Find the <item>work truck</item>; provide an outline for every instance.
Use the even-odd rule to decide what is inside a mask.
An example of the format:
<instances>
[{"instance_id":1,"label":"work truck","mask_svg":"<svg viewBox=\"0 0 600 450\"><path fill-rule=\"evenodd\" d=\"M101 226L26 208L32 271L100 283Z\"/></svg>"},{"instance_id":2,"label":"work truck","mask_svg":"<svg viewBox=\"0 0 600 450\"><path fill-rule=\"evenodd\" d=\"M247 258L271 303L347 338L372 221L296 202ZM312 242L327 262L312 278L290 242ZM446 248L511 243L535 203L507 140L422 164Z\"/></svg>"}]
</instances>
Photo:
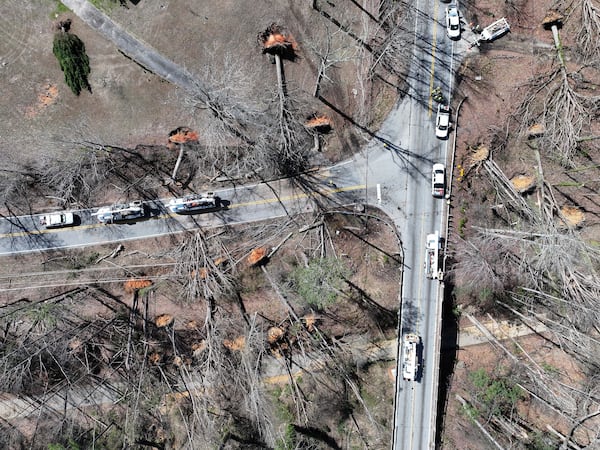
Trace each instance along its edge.
<instances>
[{"instance_id":1,"label":"work truck","mask_svg":"<svg viewBox=\"0 0 600 450\"><path fill-rule=\"evenodd\" d=\"M506 18L502 18L497 20L482 30L477 43L480 41L492 41L498 38L506 33L510 31L510 26Z\"/></svg>"},{"instance_id":2,"label":"work truck","mask_svg":"<svg viewBox=\"0 0 600 450\"><path fill-rule=\"evenodd\" d=\"M441 245L441 241L438 230L434 233L428 234L426 240L425 268L426 276L431 279L438 278L441 276L438 274L439 252Z\"/></svg>"},{"instance_id":3,"label":"work truck","mask_svg":"<svg viewBox=\"0 0 600 450\"><path fill-rule=\"evenodd\" d=\"M403 335L402 342L402 375L404 380L409 381L414 381L417 379L419 364L419 354L418 354L420 339L418 335L414 333L408 333Z\"/></svg>"},{"instance_id":4,"label":"work truck","mask_svg":"<svg viewBox=\"0 0 600 450\"><path fill-rule=\"evenodd\" d=\"M179 198L171 199L167 205L171 212L181 214L190 214L206 212L220 208L221 204L221 199L212 192L209 192L204 194L194 194Z\"/></svg>"},{"instance_id":5,"label":"work truck","mask_svg":"<svg viewBox=\"0 0 600 450\"><path fill-rule=\"evenodd\" d=\"M143 203L139 200L124 204L116 204L100 208L96 213L93 213L101 223L107 224L120 223L130 223L135 220L146 216L146 211Z\"/></svg>"}]
</instances>

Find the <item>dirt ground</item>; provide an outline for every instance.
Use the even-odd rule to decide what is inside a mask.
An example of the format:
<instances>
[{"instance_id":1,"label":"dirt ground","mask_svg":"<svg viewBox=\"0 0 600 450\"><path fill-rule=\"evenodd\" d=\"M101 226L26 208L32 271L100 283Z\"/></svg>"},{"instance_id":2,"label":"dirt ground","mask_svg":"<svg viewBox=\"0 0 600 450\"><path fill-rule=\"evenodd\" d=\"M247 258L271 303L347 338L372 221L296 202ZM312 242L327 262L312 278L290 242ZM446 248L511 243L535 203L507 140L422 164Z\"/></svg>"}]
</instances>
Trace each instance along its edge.
<instances>
[{"instance_id":1,"label":"dirt ground","mask_svg":"<svg viewBox=\"0 0 600 450\"><path fill-rule=\"evenodd\" d=\"M3 168L18 170L25 164L72 147L72 143L82 140L132 148L138 145L165 145L170 131L184 125L202 133L211 126L209 116L191 108L184 93L134 64L70 13L56 14L56 3L43 0L8 0L4 2L3 21L4 36L0 41L0 80L6 88L0 101L3 119L0 123L1 160ZM220 2L161 0L143 0L134 6L112 9L109 15L131 32L218 88L232 80L250 89L238 95L267 99L273 96L276 76L271 64L257 46L256 35L274 21L285 25L300 44L301 59L285 66L286 77L294 91L312 93L317 63L309 48L327 25L304 4L272 0L260 4L227 0ZM486 24L505 15L511 24L511 34L481 49L480 54L465 60L456 98L469 96L459 112L456 161L466 172L455 171L455 224L467 217L469 225L490 219L489 204L494 201L490 187L469 161L474 148L481 144L493 148L493 134L503 132L520 99L522 85L555 58L551 35L539 25L552 3L546 0L526 1L516 10L511 3L492 0L473 0L465 2L462 10L467 22ZM363 245L347 231L331 228L336 251L351 264L355 274L353 280L384 308L397 308L397 270L390 257ZM491 446L469 422L454 396L469 389L467 372L478 367L492 368L504 365L504 359L485 345L460 350L450 391L443 439L444 448L483 449ZM553 161L544 158L544 172L562 206L578 205L586 215L581 234L597 240L600 224L597 192L600 187L597 169L568 172ZM67 88L51 48L55 21L67 17L73 18L72 31L84 41L90 60L92 93L84 92L77 98ZM334 80L345 82L327 88L322 94L369 126L393 103L394 93L379 86L370 87L372 115L365 115L356 92L362 89L354 74L357 65L348 62L336 70ZM205 308L184 306L170 283L157 283L149 314L154 317L172 315L176 328L194 328L205 319ZM43 263L38 256L19 257L1 267L9 275L25 263L32 271L69 270L73 267L96 268L95 259L112 251L109 247L74 252L70 259ZM158 240L151 243L129 243L121 256L103 262L99 276L127 279L132 264L153 264L160 256L143 254L150 247L160 248L174 243ZM246 279L254 282L242 297L248 313L259 312L275 322L286 314L282 305L253 269L247 269ZM535 174L537 165L534 153L523 140L513 139L503 151L490 153L509 177ZM347 128L343 119L320 103L313 106L333 116L335 133L329 139L327 157L333 161L356 151L362 139ZM338 318L352 319L357 332L371 331L360 318L360 305L346 305L319 319L334 335L343 336L346 331L338 323ZM573 362L529 337L520 343L533 349L538 345L544 360L567 373ZM526 418L539 417L540 427L546 420L563 433L568 431L557 418L536 407L535 401L519 405ZM393 237L375 226L368 236L392 252ZM2 302L39 297L39 291L3 291ZM128 306L133 296L124 292L122 280L105 287ZM297 242L288 243L274 261L288 267ZM158 277L170 268L148 267L134 270L140 277ZM99 302L81 305L81 313L100 315L108 312ZM561 33L566 47L572 41L573 25L567 24ZM24 283L22 272L5 280L4 287ZM373 337L386 337L394 330L374 328ZM600 165L597 155L590 155L589 168ZM64 288L47 288L44 295L52 295ZM352 17L354 1L346 13Z\"/></svg>"},{"instance_id":2,"label":"dirt ground","mask_svg":"<svg viewBox=\"0 0 600 450\"><path fill-rule=\"evenodd\" d=\"M205 132L216 125L207 111L192 107L186 93L153 75L124 56L115 47L69 12L60 12L55 1L34 0L23 4L18 0L4 2L5 39L0 39L0 79L7 88L0 102L4 120L0 124L0 146L19 150L0 155L4 167L17 170L29 162L55 155L84 141L129 148L141 145L165 145L170 132L180 126L188 126L199 133L201 143ZM315 82L317 63L313 48L320 48L325 29L332 25L306 4L291 5L284 1L269 1L258 7L252 2L223 1L219 2L145 0L125 7L108 7L110 17L136 36L193 73L211 90L218 92L227 88L232 96L263 108L275 97L276 75L273 65L257 43L256 36L273 22L282 25L298 42L299 59L284 66L290 93L296 93L299 102L315 112L328 114L333 120L334 132L328 137L327 156L336 159L356 152L361 141L340 115L312 97ZM363 65L358 56L354 54L328 73L334 83L323 83L322 95L342 111L366 126L373 126L374 117L380 119L393 104L387 97L395 98L395 93L382 83L364 86L358 80L355 70ZM58 63L52 53L52 43L57 21L68 18L73 20L71 31L85 43L91 66L91 93L84 91L76 98L65 84ZM355 5L351 4L347 10L337 10L338 19L352 23Z\"/></svg>"},{"instance_id":3,"label":"dirt ground","mask_svg":"<svg viewBox=\"0 0 600 450\"><path fill-rule=\"evenodd\" d=\"M207 307L206 302L188 303L181 294L181 286L172 276L174 257L172 251L182 236L139 241L128 241L116 257L107 257L115 250L115 246L103 246L71 251L67 254L26 255L7 259L0 269L0 302L2 307L24 305L34 302L53 303L53 297L67 291L75 292L58 303L63 320L109 320L116 314L128 314L131 309L160 327L170 323L187 344L181 348L183 358L175 358L165 353L158 343L150 342L149 364L168 368L194 358L194 352L202 348ZM320 311L315 311L293 295L287 294L288 301L300 317L311 318L311 323L343 345L350 346L355 342L363 343L391 339L395 337L399 289L398 241L392 230L382 222L370 218L367 225L351 216L334 216L329 218L323 235L326 240L322 248L319 231L296 233L270 258L265 268L286 293L291 271L324 251L325 256L338 256L353 275L349 279L369 302L364 302L352 296L341 296L337 303ZM254 224L219 235L228 244L240 275L240 297L247 317L254 317L264 329L276 326L287 332L288 310L276 294L260 269L249 265L247 259L256 237L265 233L269 224ZM324 425L339 442L354 442L359 437L354 430L359 427L362 438L372 443L372 448L386 448L390 440L394 382L390 375L394 361L380 361L362 367L358 373L363 398L381 428L373 428L369 419L358 412L353 413L355 422L336 422L334 411ZM230 325L223 333L223 345L234 351L243 350L245 325L239 304L218 300L219 313ZM257 241L269 248L277 246L288 233L298 229L282 222L275 226L270 238ZM145 294L136 295L126 289L126 280L139 279L152 281ZM79 295L73 290L81 287L88 289ZM308 396L312 395L309 383L304 387ZM27 429L28 420L16 425ZM29 316L23 316L23 326L27 326ZM319 405L320 399L315 397L310 404ZM273 387L265 386L266 390L279 389L276 382ZM288 377L284 376L283 387L287 386ZM281 402L290 401L283 395Z\"/></svg>"}]
</instances>

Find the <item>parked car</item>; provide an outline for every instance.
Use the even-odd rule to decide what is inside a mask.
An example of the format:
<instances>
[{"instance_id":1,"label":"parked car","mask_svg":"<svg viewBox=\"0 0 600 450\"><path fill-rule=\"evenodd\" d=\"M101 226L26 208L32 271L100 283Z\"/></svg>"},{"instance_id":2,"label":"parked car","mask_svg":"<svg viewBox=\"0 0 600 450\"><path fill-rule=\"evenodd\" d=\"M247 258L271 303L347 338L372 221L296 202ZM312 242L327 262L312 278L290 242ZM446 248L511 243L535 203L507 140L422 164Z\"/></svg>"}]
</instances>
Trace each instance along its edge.
<instances>
[{"instance_id":1,"label":"parked car","mask_svg":"<svg viewBox=\"0 0 600 450\"><path fill-rule=\"evenodd\" d=\"M39 220L40 225L48 229L54 228L58 228L72 226L74 223L75 217L72 212L61 211L63 212L50 213L42 215Z\"/></svg>"},{"instance_id":2,"label":"parked car","mask_svg":"<svg viewBox=\"0 0 600 450\"><path fill-rule=\"evenodd\" d=\"M142 201L134 201L127 204L116 204L109 206L100 208L94 215L96 215L99 221L106 224L125 222L145 217L146 211Z\"/></svg>"},{"instance_id":3,"label":"parked car","mask_svg":"<svg viewBox=\"0 0 600 450\"><path fill-rule=\"evenodd\" d=\"M433 197L441 198L444 197L446 189L445 184L445 167L442 163L437 163L433 165L432 172L432 193Z\"/></svg>"},{"instance_id":4,"label":"parked car","mask_svg":"<svg viewBox=\"0 0 600 450\"><path fill-rule=\"evenodd\" d=\"M449 106L440 104L439 103L436 118L436 124L435 133L437 138L441 139L445 139L448 137L450 125L450 110Z\"/></svg>"},{"instance_id":5,"label":"parked car","mask_svg":"<svg viewBox=\"0 0 600 450\"><path fill-rule=\"evenodd\" d=\"M452 39L456 39L460 37L461 32L460 21L460 17L459 12L456 6L452 5L445 9L447 33L448 37Z\"/></svg>"},{"instance_id":6,"label":"parked car","mask_svg":"<svg viewBox=\"0 0 600 450\"><path fill-rule=\"evenodd\" d=\"M171 212L181 214L191 214L209 211L210 210L218 209L221 205L221 201L219 197L215 196L213 192L209 192L202 195L191 195L181 198L177 198L171 199L167 205Z\"/></svg>"}]
</instances>

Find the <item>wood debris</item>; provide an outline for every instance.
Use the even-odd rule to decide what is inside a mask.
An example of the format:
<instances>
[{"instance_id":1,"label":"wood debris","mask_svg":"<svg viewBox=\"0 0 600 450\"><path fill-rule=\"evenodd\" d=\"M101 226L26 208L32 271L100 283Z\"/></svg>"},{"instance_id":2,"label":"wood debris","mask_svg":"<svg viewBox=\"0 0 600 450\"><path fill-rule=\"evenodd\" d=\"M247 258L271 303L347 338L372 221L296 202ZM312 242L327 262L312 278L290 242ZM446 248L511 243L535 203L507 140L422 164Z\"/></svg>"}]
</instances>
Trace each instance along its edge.
<instances>
[{"instance_id":1,"label":"wood debris","mask_svg":"<svg viewBox=\"0 0 600 450\"><path fill-rule=\"evenodd\" d=\"M263 247L259 247L252 250L250 254L247 259L248 263L252 266L260 265L266 263L267 257L267 248Z\"/></svg>"},{"instance_id":2,"label":"wood debris","mask_svg":"<svg viewBox=\"0 0 600 450\"><path fill-rule=\"evenodd\" d=\"M154 321L157 327L161 328L169 325L173 322L174 318L172 315L168 314L164 314L157 316Z\"/></svg>"},{"instance_id":3,"label":"wood debris","mask_svg":"<svg viewBox=\"0 0 600 450\"><path fill-rule=\"evenodd\" d=\"M151 280L144 280L137 279L133 280L129 280L125 282L124 287L125 291L128 293L132 293L136 291L150 286L153 284Z\"/></svg>"},{"instance_id":4,"label":"wood debris","mask_svg":"<svg viewBox=\"0 0 600 450\"><path fill-rule=\"evenodd\" d=\"M514 187L518 192L523 194L529 192L534 188L536 184L536 180L534 176L525 175L523 174L513 176L510 180Z\"/></svg>"}]
</instances>

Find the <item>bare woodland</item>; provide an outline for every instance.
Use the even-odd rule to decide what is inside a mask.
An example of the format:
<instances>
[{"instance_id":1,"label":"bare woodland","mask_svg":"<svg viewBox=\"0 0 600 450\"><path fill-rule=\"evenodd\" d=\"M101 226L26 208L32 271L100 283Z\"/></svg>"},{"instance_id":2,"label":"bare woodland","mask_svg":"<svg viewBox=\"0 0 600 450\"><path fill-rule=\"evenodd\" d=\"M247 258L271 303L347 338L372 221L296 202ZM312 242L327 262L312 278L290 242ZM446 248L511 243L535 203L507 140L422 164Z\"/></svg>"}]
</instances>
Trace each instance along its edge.
<instances>
[{"instance_id":1,"label":"bare woodland","mask_svg":"<svg viewBox=\"0 0 600 450\"><path fill-rule=\"evenodd\" d=\"M5 294L0 316L2 405L13 407L1 426L0 443L4 448L90 448L347 448L386 448L390 441L390 393L367 382L378 369L350 351L354 341L371 342L395 331L395 313L356 279L357 273L326 286L336 302L321 309L304 301L296 284L314 260L333 259L344 265L355 264L341 253L342 238L349 242L354 234L371 241L388 226L379 217L329 210L332 205L322 200L314 217L292 218L243 230L201 230L161 243L160 250L140 252L137 263L121 263L122 250L92 255L48 255L41 270L23 278L7 277L2 286L25 290L23 296ZM505 127L490 129L491 158L475 163L464 177L480 176L488 181L488 199L462 233L451 230L452 278L458 294L472 299L478 311L545 328L544 340L576 362L577 376L539 362L518 343L490 339L507 362L493 374L471 378L473 396L461 399L491 448L593 448L598 445L599 290L599 251L561 213L562 198L543 170L553 163L567 170L597 164L600 11L595 0L583 0L572 5L559 1L553 7L562 13L559 34L575 37L568 47L559 45L550 59L540 61L536 76L520 87L522 101ZM380 1L372 9L349 10L318 0L306 4L317 31L300 40L294 23L262 24L243 40L253 41L252 65L222 47L206 52L204 66L193 69L197 88L173 95L194 123L200 139L182 145L183 157L176 178L172 173L178 156L161 145L140 143L135 147L112 141L87 117L47 133L22 135L22 145L41 150L38 156L1 172L0 189L4 216L33 213L48 199L64 209L129 198L150 198L202 189L220 177L234 184L296 174L298 185L310 191L311 177L298 175L317 164L334 160L327 151L341 135L340 143L366 141L378 107L373 88L380 82L401 91L409 60L409 32L414 19L403 2ZM515 189L497 156L517 140L537 155L535 189L525 194ZM153 305L162 297L176 298L182 308L199 313L200 321L152 315ZM524 401L557 414L556 423L531 423L518 413ZM398 266L397 249L380 248L373 261L390 275ZM352 106L337 96L350 72L358 101ZM334 133L323 133L305 125L314 116L329 116ZM307 60L312 64L308 89L290 75ZM247 306L257 298L277 304L280 312L262 311ZM269 256L254 266L247 261L252 251L263 246ZM265 373L273 368L283 381L265 382ZM273 34L284 37L276 47L264 47ZM127 281L144 282L144 287L121 289ZM99 308L99 314L86 314L81 303ZM517 16L520 6L510 1L505 7ZM543 131L532 138L529 130L536 124ZM497 389L494 402L485 394Z\"/></svg>"},{"instance_id":2,"label":"bare woodland","mask_svg":"<svg viewBox=\"0 0 600 450\"><path fill-rule=\"evenodd\" d=\"M486 322L504 319L524 324L532 330L544 329L540 336L547 346L561 353L568 364L557 366L540 359L535 349L527 349L514 339L500 341L491 334L481 322L476 323L497 350L500 363L490 370L473 373L464 386L472 390L468 396L457 395L462 409L478 428L482 441L491 448L597 448L600 442L598 423L600 407L597 385L600 352L597 301L600 290L600 256L596 241L585 237L583 229L596 223L573 222L562 207L567 203L593 217L598 212L588 203L576 203L594 198L580 193L566 197L556 177L558 171L569 175L590 166L597 176L599 98L597 94L600 56L600 10L594 1L582 1L571 11L565 2L556 2L546 19L548 36L553 32L557 37L552 58L538 58L536 75L520 87L522 102L503 129L491 129L489 156L484 159L473 159L462 176L468 179L480 177L487 185L484 207L478 207L479 217L462 218L460 235L455 238L453 276L457 297L471 300L478 310L487 313ZM504 156L511 148L526 149L535 168L532 188L519 189L501 168L511 161ZM544 413L534 420L524 418L524 412L533 408Z\"/></svg>"},{"instance_id":3,"label":"bare woodland","mask_svg":"<svg viewBox=\"0 0 600 450\"><path fill-rule=\"evenodd\" d=\"M299 448L340 448L351 445L383 447L390 441L391 388L386 366L356 354L354 341L364 344L393 335L396 325L398 242L391 226L375 214L341 210L321 195L316 195L317 214L239 229L201 230L163 239L158 248L131 251L127 246L88 252L48 253L42 262L15 260L32 270L0 278L3 287L1 372L3 421L0 445L4 448ZM327 145L338 134L364 140L371 125L374 86L382 80L399 86L406 61L395 50L405 48L403 25L410 17L396 2L384 2L372 11L363 8L358 16L323 2L313 2L306 10L317 26L304 42L292 36L295 23L276 23L257 29L253 57L261 71L239 70L242 58L220 47L208 52L191 89L173 95L189 117L199 138L179 143L175 153L162 145L140 143L133 147L109 139L90 116L42 136L27 135L23 141L42 152L14 169L2 171L0 185L4 217L33 213L49 201L60 208L84 207L119 200L177 195L204 188L218 178L232 184L297 175L296 185L309 193L314 180L303 172L328 160ZM355 111L335 94L349 73L359 81L361 102ZM308 273L332 301L326 305L309 304L299 293L299 283L308 283ZM376 265L393 292L382 305L380 288L374 293L361 281L372 269ZM316 69L311 75L310 89L304 89L285 70L308 60ZM191 316L153 313L167 298ZM363 268L344 253L357 245L371 257ZM344 269L331 278L313 268L328 259ZM247 259L256 248L268 250L258 265ZM314 117L329 117L327 127L306 125ZM367 380L376 375L385 382L374 386ZM391 237L389 243L378 244L379 235Z\"/></svg>"}]
</instances>

